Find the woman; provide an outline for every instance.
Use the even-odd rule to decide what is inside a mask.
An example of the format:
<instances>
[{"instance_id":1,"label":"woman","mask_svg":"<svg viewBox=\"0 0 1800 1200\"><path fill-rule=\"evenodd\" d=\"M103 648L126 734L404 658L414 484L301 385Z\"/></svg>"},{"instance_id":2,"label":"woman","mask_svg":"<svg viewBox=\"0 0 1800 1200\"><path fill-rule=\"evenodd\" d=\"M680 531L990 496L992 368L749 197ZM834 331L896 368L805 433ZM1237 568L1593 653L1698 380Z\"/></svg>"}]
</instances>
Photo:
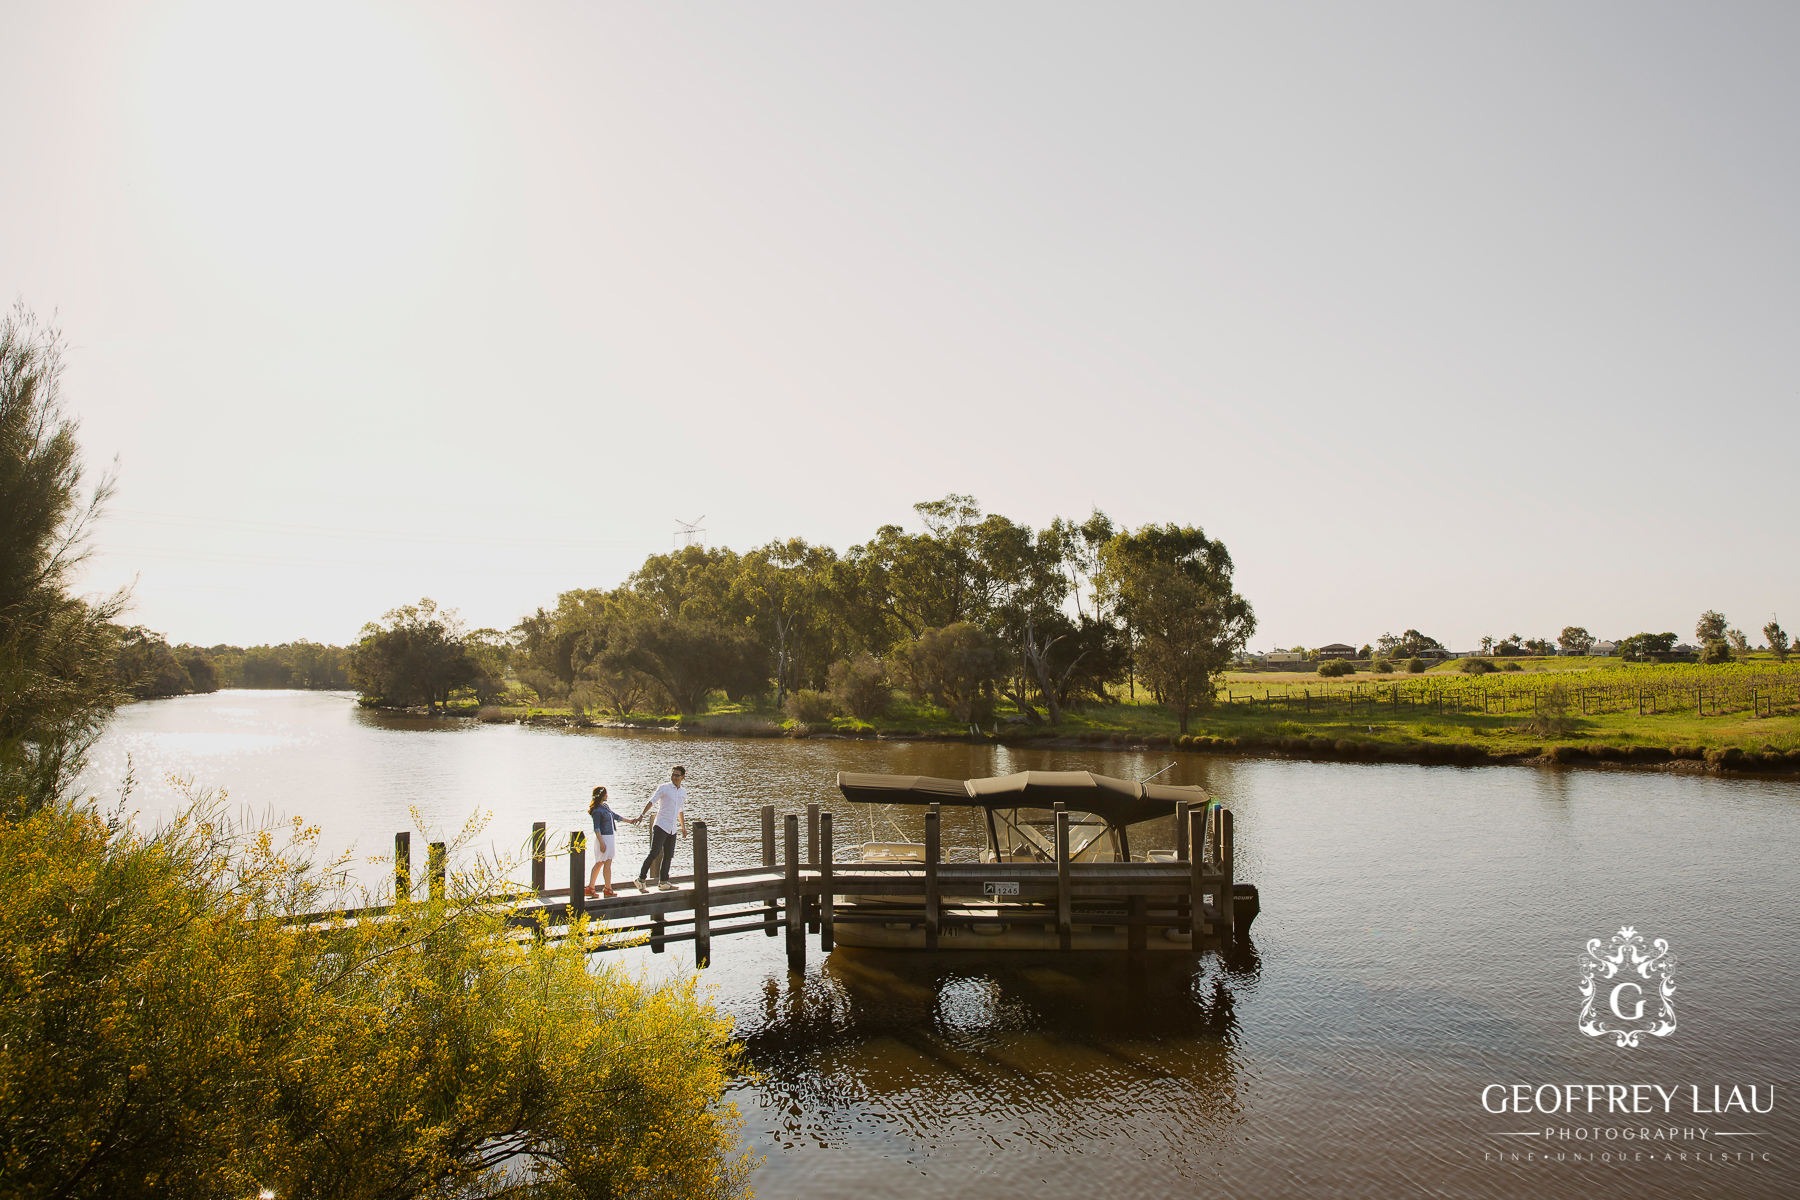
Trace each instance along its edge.
<instances>
[{"instance_id":1,"label":"woman","mask_svg":"<svg viewBox=\"0 0 1800 1200\"><path fill-rule=\"evenodd\" d=\"M597 843L595 859L585 891L587 897L596 898L595 880L604 872L604 897L616 896L611 881L612 864L616 853L616 824L628 820L615 813L607 802L607 789L603 786L595 786L592 791L589 808Z\"/></svg>"}]
</instances>

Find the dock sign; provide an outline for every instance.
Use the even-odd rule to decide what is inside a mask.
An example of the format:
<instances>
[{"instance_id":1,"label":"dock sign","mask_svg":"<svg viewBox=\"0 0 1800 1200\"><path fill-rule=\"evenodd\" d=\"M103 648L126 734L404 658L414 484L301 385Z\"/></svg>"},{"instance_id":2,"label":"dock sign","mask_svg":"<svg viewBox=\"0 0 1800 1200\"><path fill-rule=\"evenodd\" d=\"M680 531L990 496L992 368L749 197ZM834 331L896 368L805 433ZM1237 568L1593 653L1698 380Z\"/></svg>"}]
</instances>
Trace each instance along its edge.
<instances>
[{"instance_id":1,"label":"dock sign","mask_svg":"<svg viewBox=\"0 0 1800 1200\"><path fill-rule=\"evenodd\" d=\"M991 896L1016 896L1020 894L1020 886L1018 882L1008 882L984 881L984 894Z\"/></svg>"}]
</instances>

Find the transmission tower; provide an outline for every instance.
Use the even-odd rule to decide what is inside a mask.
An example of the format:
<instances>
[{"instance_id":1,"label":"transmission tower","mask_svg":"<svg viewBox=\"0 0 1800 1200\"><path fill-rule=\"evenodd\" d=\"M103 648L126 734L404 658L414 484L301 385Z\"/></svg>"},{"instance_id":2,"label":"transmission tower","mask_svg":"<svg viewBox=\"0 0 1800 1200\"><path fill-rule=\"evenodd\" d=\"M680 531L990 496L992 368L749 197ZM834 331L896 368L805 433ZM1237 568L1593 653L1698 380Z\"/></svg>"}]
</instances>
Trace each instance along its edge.
<instances>
[{"instance_id":1,"label":"transmission tower","mask_svg":"<svg viewBox=\"0 0 1800 1200\"><path fill-rule=\"evenodd\" d=\"M703 514L690 522L676 518L676 523L680 527L672 538L672 549L694 544L697 535L706 532L699 524L705 519Z\"/></svg>"}]
</instances>

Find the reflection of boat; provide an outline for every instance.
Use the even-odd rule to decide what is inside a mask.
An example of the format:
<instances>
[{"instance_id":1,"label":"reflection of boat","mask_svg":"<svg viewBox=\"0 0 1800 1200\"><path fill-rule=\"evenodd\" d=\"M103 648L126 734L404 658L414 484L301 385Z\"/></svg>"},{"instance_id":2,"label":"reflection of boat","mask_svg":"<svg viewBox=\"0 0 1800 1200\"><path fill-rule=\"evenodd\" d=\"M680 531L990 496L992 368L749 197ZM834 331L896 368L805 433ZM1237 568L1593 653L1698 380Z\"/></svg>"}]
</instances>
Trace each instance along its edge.
<instances>
[{"instance_id":1,"label":"reflection of boat","mask_svg":"<svg viewBox=\"0 0 1800 1200\"><path fill-rule=\"evenodd\" d=\"M863 804L968 807L983 809L986 841L978 862L991 870L930 865L936 848L928 842L871 841L862 845L861 865L886 872L896 885L885 894L847 894L836 899L835 942L846 946L903 949L1129 950L1192 950L1246 933L1260 906L1256 887L1232 880L1230 816L1196 787L1132 782L1084 772L1029 771L997 778L967 780L841 773L837 784L847 800ZM1133 829L1143 838L1147 823L1186 815L1192 820L1177 820L1174 848L1133 847ZM920 908L916 887L902 886L901 878L927 874L947 899L939 909ZM1212 883L1196 940L1188 904L1190 873Z\"/></svg>"}]
</instances>

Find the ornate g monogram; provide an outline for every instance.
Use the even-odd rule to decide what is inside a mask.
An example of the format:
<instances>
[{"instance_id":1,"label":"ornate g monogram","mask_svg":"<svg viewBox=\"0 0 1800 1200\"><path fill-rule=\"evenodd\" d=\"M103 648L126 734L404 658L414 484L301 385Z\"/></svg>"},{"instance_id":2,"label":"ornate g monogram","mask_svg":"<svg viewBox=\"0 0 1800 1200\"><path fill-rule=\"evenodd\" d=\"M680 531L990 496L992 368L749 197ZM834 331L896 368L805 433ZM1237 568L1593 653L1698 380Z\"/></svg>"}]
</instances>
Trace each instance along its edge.
<instances>
[{"instance_id":1,"label":"ornate g monogram","mask_svg":"<svg viewBox=\"0 0 1800 1200\"><path fill-rule=\"evenodd\" d=\"M1627 925L1611 938L1610 948L1597 938L1589 939L1582 962L1582 980L1579 990L1583 1000L1578 1026L1589 1037L1613 1036L1617 1047L1639 1047L1642 1034L1665 1038L1676 1029L1676 1014L1671 1000L1676 989L1673 978L1675 962L1666 939L1655 939L1648 950L1642 935Z\"/></svg>"}]
</instances>

